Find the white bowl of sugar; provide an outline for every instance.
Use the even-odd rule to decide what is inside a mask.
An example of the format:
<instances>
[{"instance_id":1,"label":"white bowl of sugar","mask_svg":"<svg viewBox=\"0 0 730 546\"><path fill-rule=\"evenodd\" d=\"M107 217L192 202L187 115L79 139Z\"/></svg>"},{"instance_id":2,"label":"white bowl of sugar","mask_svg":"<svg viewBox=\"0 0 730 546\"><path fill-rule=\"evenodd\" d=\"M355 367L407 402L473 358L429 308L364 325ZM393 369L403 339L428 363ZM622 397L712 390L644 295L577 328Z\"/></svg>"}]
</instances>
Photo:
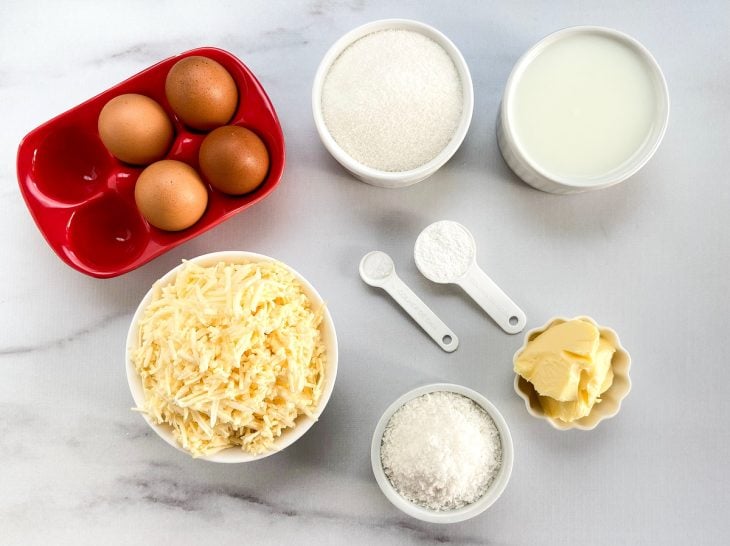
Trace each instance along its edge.
<instances>
[{"instance_id":1,"label":"white bowl of sugar","mask_svg":"<svg viewBox=\"0 0 730 546\"><path fill-rule=\"evenodd\" d=\"M476 391L459 385L440 383L422 386L403 395L387 408L376 427L371 444L371 463L376 480L387 499L403 512L415 518L432 523L454 523L470 519L482 513L498 499L506 487L511 475L514 456L511 435L506 422L496 407Z\"/></svg>"},{"instance_id":2,"label":"white bowl of sugar","mask_svg":"<svg viewBox=\"0 0 730 546\"><path fill-rule=\"evenodd\" d=\"M387 19L368 23L345 34L328 50L319 66L313 83L312 104L315 124L324 146L336 160L358 179L376 186L394 188L412 185L432 175L451 158L463 142L471 122L474 100L472 82L468 67L461 53L449 39L436 29L423 23L404 19Z\"/></svg>"}]
</instances>

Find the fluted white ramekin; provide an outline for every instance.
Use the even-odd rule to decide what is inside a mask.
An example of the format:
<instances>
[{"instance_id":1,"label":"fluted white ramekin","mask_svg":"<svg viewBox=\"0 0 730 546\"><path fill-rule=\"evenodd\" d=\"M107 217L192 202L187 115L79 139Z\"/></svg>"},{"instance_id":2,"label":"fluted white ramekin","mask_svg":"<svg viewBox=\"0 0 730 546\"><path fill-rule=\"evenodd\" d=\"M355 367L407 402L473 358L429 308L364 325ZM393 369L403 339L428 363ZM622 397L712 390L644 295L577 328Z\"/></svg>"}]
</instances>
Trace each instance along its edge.
<instances>
[{"instance_id":1,"label":"fluted white ramekin","mask_svg":"<svg viewBox=\"0 0 730 546\"><path fill-rule=\"evenodd\" d=\"M514 390L523 400L528 413L534 417L547 421L553 428L564 431L569 429L590 430L594 429L601 421L614 417L620 410L622 402L631 390L631 381L629 375L631 360L629 353L621 344L619 337L613 329L599 325L595 320L587 316L579 316L571 319L564 317L553 317L540 327L532 329L525 334L523 344L516 352L513 357L513 366L521 354L526 348L528 343L551 327L572 320L579 319L590 323L597 327L601 336L611 343L616 349L611 362L614 378L611 387L601 394L601 402L595 404L588 415L584 417L571 422L566 422L546 415L540 402L539 395L531 383L527 381L519 375L515 373Z\"/></svg>"}]
</instances>

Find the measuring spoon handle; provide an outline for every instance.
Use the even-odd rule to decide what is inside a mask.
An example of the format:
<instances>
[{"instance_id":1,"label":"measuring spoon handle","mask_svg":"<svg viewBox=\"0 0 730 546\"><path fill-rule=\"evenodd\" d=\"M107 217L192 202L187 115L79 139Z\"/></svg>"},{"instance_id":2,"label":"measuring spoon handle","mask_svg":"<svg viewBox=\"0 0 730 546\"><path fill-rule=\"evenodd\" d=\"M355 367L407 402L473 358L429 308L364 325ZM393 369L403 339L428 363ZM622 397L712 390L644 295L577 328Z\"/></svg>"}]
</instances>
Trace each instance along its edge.
<instances>
[{"instance_id":1,"label":"measuring spoon handle","mask_svg":"<svg viewBox=\"0 0 730 546\"><path fill-rule=\"evenodd\" d=\"M459 342L458 338L450 328L444 323L439 318L394 272L382 286L382 287L414 320L445 352L452 352L457 349Z\"/></svg>"},{"instance_id":2,"label":"measuring spoon handle","mask_svg":"<svg viewBox=\"0 0 730 546\"><path fill-rule=\"evenodd\" d=\"M473 263L465 276L458 283L504 331L510 334L515 334L523 330L526 324L526 315L497 285L477 264Z\"/></svg>"}]
</instances>

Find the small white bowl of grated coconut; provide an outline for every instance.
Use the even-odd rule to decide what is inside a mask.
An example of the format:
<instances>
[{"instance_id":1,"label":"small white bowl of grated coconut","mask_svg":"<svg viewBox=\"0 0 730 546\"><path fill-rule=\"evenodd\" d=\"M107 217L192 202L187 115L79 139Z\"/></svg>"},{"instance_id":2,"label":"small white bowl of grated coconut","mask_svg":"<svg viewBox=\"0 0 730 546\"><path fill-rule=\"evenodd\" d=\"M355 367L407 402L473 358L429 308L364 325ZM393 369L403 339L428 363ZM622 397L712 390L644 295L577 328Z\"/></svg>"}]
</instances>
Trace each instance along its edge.
<instances>
[{"instance_id":1,"label":"small white bowl of grated coconut","mask_svg":"<svg viewBox=\"0 0 730 546\"><path fill-rule=\"evenodd\" d=\"M422 386L403 395L387 408L376 427L371 444L371 463L376 480L387 499L403 512L415 518L432 523L456 523L475 517L491 506L502 494L510 478L513 462L513 444L507 423L494 405L474 390L458 385L441 383Z\"/></svg>"},{"instance_id":2,"label":"small white bowl of grated coconut","mask_svg":"<svg viewBox=\"0 0 730 546\"><path fill-rule=\"evenodd\" d=\"M337 372L338 348L334 324L323 299L301 275L283 263L263 255L240 251L227 251L208 254L185 261L154 283L137 308L128 333L125 352L127 378L136 407L152 430L170 445L199 459L221 463L237 463L253 461L283 450L304 435L321 415L332 393Z\"/></svg>"},{"instance_id":3,"label":"small white bowl of grated coconut","mask_svg":"<svg viewBox=\"0 0 730 546\"><path fill-rule=\"evenodd\" d=\"M443 34L429 25L406 19L387 19L367 23L345 34L328 50L318 68L313 84L312 105L315 124L324 146L337 161L359 180L376 186L394 188L412 185L432 175L452 157L464 140L472 118L474 98L472 81L468 67L458 48Z\"/></svg>"}]
</instances>

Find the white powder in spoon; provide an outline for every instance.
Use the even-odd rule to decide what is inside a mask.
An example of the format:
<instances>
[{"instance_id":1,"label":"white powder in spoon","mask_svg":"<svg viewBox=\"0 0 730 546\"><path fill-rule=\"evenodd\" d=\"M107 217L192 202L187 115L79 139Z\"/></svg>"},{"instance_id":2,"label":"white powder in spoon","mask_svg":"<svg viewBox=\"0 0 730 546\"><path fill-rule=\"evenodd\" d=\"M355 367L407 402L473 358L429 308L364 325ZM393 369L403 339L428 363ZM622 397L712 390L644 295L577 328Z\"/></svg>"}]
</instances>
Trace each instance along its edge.
<instances>
[{"instance_id":1,"label":"white powder in spoon","mask_svg":"<svg viewBox=\"0 0 730 546\"><path fill-rule=\"evenodd\" d=\"M322 112L326 126L334 140L355 160L365 165L382 171L401 172L416 168L435 158L446 146L454 134L461 118L463 100L461 79L449 54L436 42L420 33L407 30L381 30L364 36L346 48L334 62L326 75L322 91Z\"/></svg>"},{"instance_id":2,"label":"white powder in spoon","mask_svg":"<svg viewBox=\"0 0 730 546\"><path fill-rule=\"evenodd\" d=\"M394 413L385 428L381 445L381 460L385 474L397 492L411 502L433 510L443 511L456 509L472 503L484 495L502 465L502 443L497 427L486 411L469 398L452 392L440 391L423 395L408 402Z\"/></svg>"},{"instance_id":3,"label":"white powder in spoon","mask_svg":"<svg viewBox=\"0 0 730 546\"><path fill-rule=\"evenodd\" d=\"M429 279L435 282L444 283L452 282L465 274L474 260L476 250L473 239L463 226L456 222L444 220L430 225L419 234L414 247L414 259L420 272Z\"/></svg>"}]
</instances>

